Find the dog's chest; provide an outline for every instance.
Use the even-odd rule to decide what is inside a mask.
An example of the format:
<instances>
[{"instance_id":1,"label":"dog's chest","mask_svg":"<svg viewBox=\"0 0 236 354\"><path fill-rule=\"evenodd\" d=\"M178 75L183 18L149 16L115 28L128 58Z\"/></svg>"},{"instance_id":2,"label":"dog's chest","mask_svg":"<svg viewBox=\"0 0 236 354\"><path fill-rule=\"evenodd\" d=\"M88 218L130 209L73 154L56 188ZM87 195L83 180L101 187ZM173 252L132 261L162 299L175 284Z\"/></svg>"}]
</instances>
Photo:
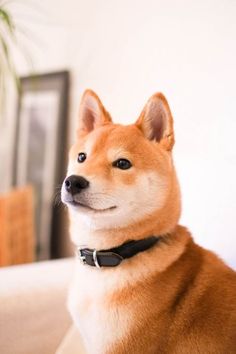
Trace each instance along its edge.
<instances>
[{"instance_id":1,"label":"dog's chest","mask_svg":"<svg viewBox=\"0 0 236 354\"><path fill-rule=\"evenodd\" d=\"M129 306L125 305L121 306L116 306L116 303L108 301L109 295L114 290L115 282L115 278L111 279L98 273L100 271L95 269L95 272L88 272L85 266L81 268L77 269L74 280L70 289L68 306L71 314L76 325L80 331L89 354L94 353L98 354L108 352L110 347L121 340L127 333L130 329L132 324L132 317L129 312Z\"/></svg>"}]
</instances>

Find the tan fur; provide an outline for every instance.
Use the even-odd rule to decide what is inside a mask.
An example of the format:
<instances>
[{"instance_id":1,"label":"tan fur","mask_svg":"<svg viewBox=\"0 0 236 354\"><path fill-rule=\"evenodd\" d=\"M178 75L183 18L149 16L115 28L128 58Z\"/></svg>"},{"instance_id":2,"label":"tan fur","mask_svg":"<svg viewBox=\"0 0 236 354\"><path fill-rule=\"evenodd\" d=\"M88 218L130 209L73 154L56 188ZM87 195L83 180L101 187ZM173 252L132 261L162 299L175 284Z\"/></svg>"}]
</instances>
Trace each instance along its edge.
<instances>
[{"instance_id":1,"label":"tan fur","mask_svg":"<svg viewBox=\"0 0 236 354\"><path fill-rule=\"evenodd\" d=\"M180 213L180 193L171 153L174 143L173 119L167 102L163 94L155 94L148 102L136 123L129 126L114 125L98 97L89 89L82 98L77 142L70 150L68 176L73 174L83 176L91 182L91 188L83 198L96 210L82 212L69 207L71 238L77 246L84 245L90 248L107 249L117 246L129 240L137 240L153 235L166 235L164 241L150 249L122 262L118 267L98 269L76 262L74 281L71 286L68 303L71 314L83 337L88 354L169 354L196 354L236 354L236 273L222 262L217 256L195 244L188 230L178 224ZM112 162L118 158L128 158L134 166L128 170L122 171L112 166ZM87 160L80 165L77 161L78 152L87 152ZM106 210L115 203L119 206L114 211ZM130 211L129 216L121 210Z\"/></svg>"}]
</instances>

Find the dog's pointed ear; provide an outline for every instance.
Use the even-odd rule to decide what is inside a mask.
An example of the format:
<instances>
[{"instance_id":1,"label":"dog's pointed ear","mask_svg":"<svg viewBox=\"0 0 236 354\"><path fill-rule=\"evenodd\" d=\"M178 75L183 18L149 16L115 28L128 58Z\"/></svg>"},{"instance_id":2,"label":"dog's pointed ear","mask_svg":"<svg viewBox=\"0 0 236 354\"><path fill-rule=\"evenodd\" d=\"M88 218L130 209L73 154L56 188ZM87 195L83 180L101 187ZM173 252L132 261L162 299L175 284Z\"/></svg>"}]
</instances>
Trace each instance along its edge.
<instances>
[{"instance_id":1,"label":"dog's pointed ear","mask_svg":"<svg viewBox=\"0 0 236 354\"><path fill-rule=\"evenodd\" d=\"M83 135L87 134L98 127L112 122L111 118L109 114L105 109L98 96L91 90L87 89L84 93L81 100L79 112L78 135Z\"/></svg>"},{"instance_id":2,"label":"dog's pointed ear","mask_svg":"<svg viewBox=\"0 0 236 354\"><path fill-rule=\"evenodd\" d=\"M165 97L162 93L156 93L149 99L136 123L138 127L143 133L147 139L155 141L161 144L168 151L172 150L174 143L173 118L167 101Z\"/></svg>"}]
</instances>

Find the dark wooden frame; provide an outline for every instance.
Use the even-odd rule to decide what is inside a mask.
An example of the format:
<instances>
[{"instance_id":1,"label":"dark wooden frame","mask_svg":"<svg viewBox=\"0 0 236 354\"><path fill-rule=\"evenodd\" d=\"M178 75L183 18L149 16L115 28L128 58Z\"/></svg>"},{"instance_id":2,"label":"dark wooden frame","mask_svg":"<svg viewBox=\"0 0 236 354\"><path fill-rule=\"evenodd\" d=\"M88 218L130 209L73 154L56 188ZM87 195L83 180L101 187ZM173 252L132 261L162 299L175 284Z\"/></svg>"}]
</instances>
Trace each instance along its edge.
<instances>
[{"instance_id":1,"label":"dark wooden frame","mask_svg":"<svg viewBox=\"0 0 236 354\"><path fill-rule=\"evenodd\" d=\"M53 187L50 198L51 198L50 207L50 225L48 225L48 229L50 229L50 235L47 235L47 240L40 234L39 230L35 230L38 236L36 242L36 258L39 260L53 258L57 258L60 252L58 248L59 240L61 236L59 230L60 218L61 212L60 207L55 202L56 189L62 182L65 175L65 168L67 144L67 134L69 110L69 71L59 71L55 72L23 77L20 79L21 87L21 93L19 97L16 123L15 146L13 176L13 185L16 186L22 185L22 179L20 182L19 174L21 162L19 156L19 151L21 146L24 146L24 142L22 138L21 128L23 119L22 116L22 109L24 97L31 95L45 94L54 92L57 96L58 104L58 112L57 117L54 117L57 121L56 125L57 127L54 138L56 141L55 146L51 146L56 157L55 162L53 174ZM24 184L29 183L35 184L31 180L23 179ZM30 134L28 134L27 141L30 147ZM41 108L36 106L36 112ZM38 210L39 214L43 212L42 210ZM34 118L26 118L32 121ZM36 123L38 118L36 113ZM27 152L24 151L25 157ZM42 184L42 192L44 186Z\"/></svg>"}]
</instances>

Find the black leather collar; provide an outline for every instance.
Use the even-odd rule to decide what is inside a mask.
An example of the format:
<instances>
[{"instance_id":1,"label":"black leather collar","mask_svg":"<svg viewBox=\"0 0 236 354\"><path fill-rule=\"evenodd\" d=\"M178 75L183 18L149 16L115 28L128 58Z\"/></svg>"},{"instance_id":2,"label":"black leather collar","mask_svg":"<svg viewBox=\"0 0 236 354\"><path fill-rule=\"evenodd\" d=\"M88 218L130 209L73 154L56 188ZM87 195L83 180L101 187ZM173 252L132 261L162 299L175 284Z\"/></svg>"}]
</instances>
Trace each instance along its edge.
<instances>
[{"instance_id":1,"label":"black leather collar","mask_svg":"<svg viewBox=\"0 0 236 354\"><path fill-rule=\"evenodd\" d=\"M117 266L125 259L130 258L134 256L138 253L149 249L152 247L164 237L162 236L150 236L150 237L143 239L135 241L130 241L125 243L118 247L106 250L102 250L98 251L94 249L82 248L84 249L78 248L76 254L83 264L86 264L91 266L95 266L99 268L102 267L112 267Z\"/></svg>"}]
</instances>

